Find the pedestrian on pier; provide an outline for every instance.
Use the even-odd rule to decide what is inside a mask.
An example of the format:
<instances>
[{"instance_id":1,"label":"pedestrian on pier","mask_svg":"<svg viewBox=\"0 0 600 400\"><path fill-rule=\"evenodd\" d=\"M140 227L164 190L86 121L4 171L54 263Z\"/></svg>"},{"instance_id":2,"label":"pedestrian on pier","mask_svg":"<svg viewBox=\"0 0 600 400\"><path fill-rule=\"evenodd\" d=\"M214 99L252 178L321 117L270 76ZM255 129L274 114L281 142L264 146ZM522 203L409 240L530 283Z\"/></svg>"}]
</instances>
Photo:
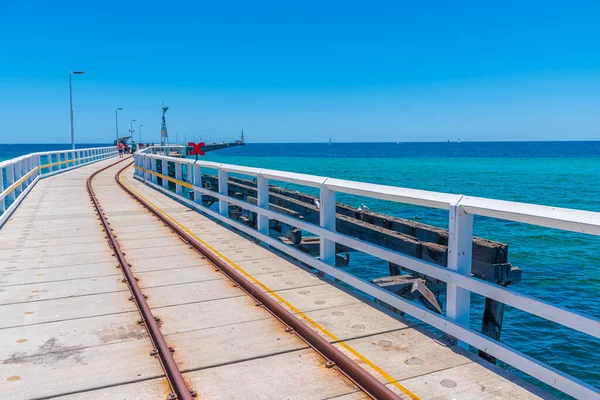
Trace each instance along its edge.
<instances>
[{"instance_id":1,"label":"pedestrian on pier","mask_svg":"<svg viewBox=\"0 0 600 400\"><path fill-rule=\"evenodd\" d=\"M118 153L119 151L119 157L122 158L123 158L124 146L122 142L120 140L117 145Z\"/></svg>"}]
</instances>

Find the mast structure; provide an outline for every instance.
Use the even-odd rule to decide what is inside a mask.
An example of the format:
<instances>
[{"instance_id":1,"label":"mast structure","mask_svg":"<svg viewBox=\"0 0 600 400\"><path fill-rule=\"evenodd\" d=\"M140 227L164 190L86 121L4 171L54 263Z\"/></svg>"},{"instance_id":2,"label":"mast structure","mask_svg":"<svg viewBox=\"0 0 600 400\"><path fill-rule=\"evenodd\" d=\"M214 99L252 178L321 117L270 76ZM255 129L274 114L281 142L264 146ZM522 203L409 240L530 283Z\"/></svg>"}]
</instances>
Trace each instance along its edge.
<instances>
[{"instance_id":1,"label":"mast structure","mask_svg":"<svg viewBox=\"0 0 600 400\"><path fill-rule=\"evenodd\" d=\"M165 115L169 107L165 107L163 104L162 111L163 109L162 115L161 136L161 145L168 145L168 133L166 123L166 119Z\"/></svg>"}]
</instances>

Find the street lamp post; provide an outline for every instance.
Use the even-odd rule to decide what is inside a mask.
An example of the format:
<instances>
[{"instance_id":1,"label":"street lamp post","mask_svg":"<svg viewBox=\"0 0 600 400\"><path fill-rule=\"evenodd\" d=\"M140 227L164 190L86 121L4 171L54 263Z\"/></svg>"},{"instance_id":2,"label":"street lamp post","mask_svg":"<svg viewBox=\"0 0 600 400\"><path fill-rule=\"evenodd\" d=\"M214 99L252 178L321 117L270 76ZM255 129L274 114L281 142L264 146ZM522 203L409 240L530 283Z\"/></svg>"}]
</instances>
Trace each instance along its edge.
<instances>
[{"instance_id":1,"label":"street lamp post","mask_svg":"<svg viewBox=\"0 0 600 400\"><path fill-rule=\"evenodd\" d=\"M131 120L130 127L130 131L129 129L130 135L132 138L133 141L133 135L135 131L134 132L133 126L133 122L136 122L136 120Z\"/></svg>"},{"instance_id":2,"label":"street lamp post","mask_svg":"<svg viewBox=\"0 0 600 400\"><path fill-rule=\"evenodd\" d=\"M75 140L74 129L73 110L73 106L72 85L72 76L73 74L78 75L83 75L85 71L73 71L69 73L69 81L70 103L70 112L71 134L71 139L72 149L75 149Z\"/></svg>"},{"instance_id":3,"label":"street lamp post","mask_svg":"<svg viewBox=\"0 0 600 400\"><path fill-rule=\"evenodd\" d=\"M139 145L142 141L142 129L140 129L144 126L143 125L139 125L138 132L139 130L139 138L138 147Z\"/></svg>"},{"instance_id":4,"label":"street lamp post","mask_svg":"<svg viewBox=\"0 0 600 400\"><path fill-rule=\"evenodd\" d=\"M118 111L122 111L124 109L122 108L118 108L116 109L115 110L116 129L116 141L118 141L119 137L118 117Z\"/></svg>"}]
</instances>

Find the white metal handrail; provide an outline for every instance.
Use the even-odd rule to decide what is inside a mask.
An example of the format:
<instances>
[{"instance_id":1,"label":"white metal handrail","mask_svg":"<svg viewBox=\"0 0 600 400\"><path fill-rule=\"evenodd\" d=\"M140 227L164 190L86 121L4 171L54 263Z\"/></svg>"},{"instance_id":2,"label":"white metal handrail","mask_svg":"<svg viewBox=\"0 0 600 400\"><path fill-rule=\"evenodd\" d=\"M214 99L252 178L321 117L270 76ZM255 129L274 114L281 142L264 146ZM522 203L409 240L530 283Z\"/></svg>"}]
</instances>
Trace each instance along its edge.
<instances>
[{"instance_id":1,"label":"white metal handrail","mask_svg":"<svg viewBox=\"0 0 600 400\"><path fill-rule=\"evenodd\" d=\"M0 162L0 228L4 223L39 179L98 161L118 154L115 146L104 147L31 153L11 159Z\"/></svg>"},{"instance_id":2,"label":"white metal handrail","mask_svg":"<svg viewBox=\"0 0 600 400\"><path fill-rule=\"evenodd\" d=\"M538 299L518 294L506 288L488 283L471 276L473 214L600 236L600 213L409 189L280 171L171 157L157 154L149 147L135 154L135 178L140 180L215 218L220 220L305 263L457 338L462 345L468 344L487 353L565 393L578 398L600 398L600 390L588 384L469 328L470 292L484 296L600 339L600 320L577 312L553 305ZM335 196L338 192L403 203L449 210L448 268L444 267L335 232ZM437 314L335 267L335 244L336 242L447 283L447 310L445 316ZM320 188L320 222L319 226L268 209L269 180L275 180ZM268 236L268 218L275 219L319 236L321 245L319 260ZM257 205L251 204L228 195L227 177L230 172L257 177ZM228 217L229 203L257 213L258 225L257 231ZM202 187L202 168L218 170L218 192ZM201 194L212 196L219 201L219 213L202 206ZM183 196L183 186L195 192L195 202ZM175 178L168 176L167 162L175 165ZM188 182L182 181L182 165L188 167ZM175 194L167 189L169 180L176 184ZM161 160L163 173L158 173L156 160ZM162 177L163 185L158 185L158 179Z\"/></svg>"}]
</instances>

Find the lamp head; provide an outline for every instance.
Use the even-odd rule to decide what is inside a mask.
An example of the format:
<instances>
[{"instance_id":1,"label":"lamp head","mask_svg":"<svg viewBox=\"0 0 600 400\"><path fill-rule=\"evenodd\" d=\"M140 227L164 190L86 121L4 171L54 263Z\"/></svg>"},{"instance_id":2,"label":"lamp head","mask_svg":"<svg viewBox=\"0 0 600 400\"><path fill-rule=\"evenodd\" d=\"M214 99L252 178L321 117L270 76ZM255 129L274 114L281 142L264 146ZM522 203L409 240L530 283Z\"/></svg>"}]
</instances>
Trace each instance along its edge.
<instances>
[{"instance_id":1,"label":"lamp head","mask_svg":"<svg viewBox=\"0 0 600 400\"><path fill-rule=\"evenodd\" d=\"M70 73L74 74L79 75L84 75L84 71L74 71Z\"/></svg>"}]
</instances>

